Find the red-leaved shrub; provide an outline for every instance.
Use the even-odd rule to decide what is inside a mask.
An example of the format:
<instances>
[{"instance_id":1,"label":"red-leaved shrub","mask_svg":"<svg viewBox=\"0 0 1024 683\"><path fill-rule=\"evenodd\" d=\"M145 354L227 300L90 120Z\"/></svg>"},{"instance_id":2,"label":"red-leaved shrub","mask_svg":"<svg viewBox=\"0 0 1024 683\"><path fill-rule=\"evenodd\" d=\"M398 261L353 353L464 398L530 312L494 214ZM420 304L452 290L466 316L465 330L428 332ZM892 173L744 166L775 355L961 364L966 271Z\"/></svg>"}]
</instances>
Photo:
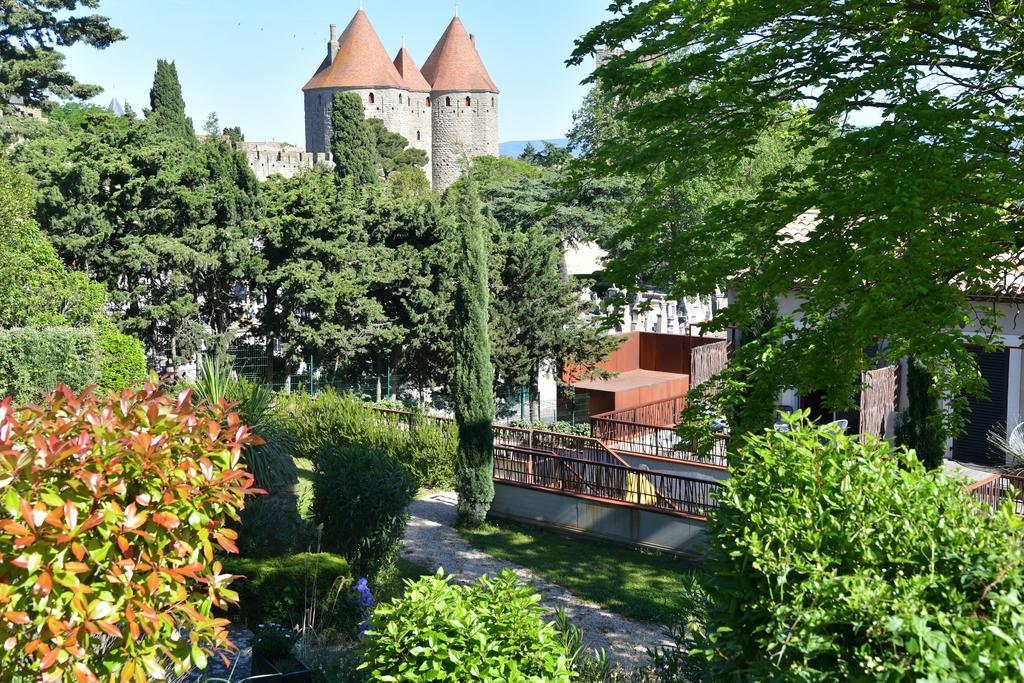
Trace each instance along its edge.
<instances>
[{"instance_id":1,"label":"red-leaved shrub","mask_svg":"<svg viewBox=\"0 0 1024 683\"><path fill-rule=\"evenodd\" d=\"M252 478L240 462L242 447L256 439L225 406L194 408L188 390L175 397L162 394L150 381L140 391L100 398L87 391L78 397L62 386L38 406L18 411L8 399L0 404L0 667L5 680L140 682L163 678L169 669L181 674L193 665L203 668L214 649L228 645L224 619L213 617L213 608L238 601L229 585L232 579L214 559L215 547L234 553L236 533L225 526L226 518L235 518L252 488Z\"/></svg>"}]
</instances>

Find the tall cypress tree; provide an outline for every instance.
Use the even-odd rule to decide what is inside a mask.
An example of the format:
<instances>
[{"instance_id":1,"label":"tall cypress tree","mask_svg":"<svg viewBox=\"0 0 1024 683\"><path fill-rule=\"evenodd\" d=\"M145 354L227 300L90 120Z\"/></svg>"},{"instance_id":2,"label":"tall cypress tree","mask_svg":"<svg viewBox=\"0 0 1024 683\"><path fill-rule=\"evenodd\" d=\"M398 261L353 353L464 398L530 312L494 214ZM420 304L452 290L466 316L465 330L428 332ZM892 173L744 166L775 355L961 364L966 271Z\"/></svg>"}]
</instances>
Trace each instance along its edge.
<instances>
[{"instance_id":1,"label":"tall cypress tree","mask_svg":"<svg viewBox=\"0 0 1024 683\"><path fill-rule=\"evenodd\" d=\"M932 389L934 378L927 368L917 359L909 358L907 362L908 373L907 380L909 406L896 430L896 440L898 444L915 450L919 458L927 468L936 469L942 466L945 457L946 443L945 435L940 427L941 421L939 402Z\"/></svg>"},{"instance_id":2,"label":"tall cypress tree","mask_svg":"<svg viewBox=\"0 0 1024 683\"><path fill-rule=\"evenodd\" d=\"M493 461L492 425L494 410L488 303L489 279L486 245L478 191L472 179L467 177L459 181L455 187L455 214L460 234L456 263L456 286L454 306L453 342L454 360L451 389L459 435L456 469L456 485L459 496L459 515L461 523L472 527L483 523L494 496L492 475Z\"/></svg>"},{"instance_id":3,"label":"tall cypress tree","mask_svg":"<svg viewBox=\"0 0 1024 683\"><path fill-rule=\"evenodd\" d=\"M166 132L175 136L185 138L194 138L195 134L192 120L186 116L184 99L175 63L164 60L158 60L153 85L150 92L150 105L152 112L151 116L156 122L158 126Z\"/></svg>"},{"instance_id":4,"label":"tall cypress tree","mask_svg":"<svg viewBox=\"0 0 1024 683\"><path fill-rule=\"evenodd\" d=\"M334 97L331 117L332 129L331 150L334 157L336 173L340 179L352 178L356 185L374 184L379 178L378 169L379 165L376 136L365 115L361 98L356 93L337 93Z\"/></svg>"}]
</instances>

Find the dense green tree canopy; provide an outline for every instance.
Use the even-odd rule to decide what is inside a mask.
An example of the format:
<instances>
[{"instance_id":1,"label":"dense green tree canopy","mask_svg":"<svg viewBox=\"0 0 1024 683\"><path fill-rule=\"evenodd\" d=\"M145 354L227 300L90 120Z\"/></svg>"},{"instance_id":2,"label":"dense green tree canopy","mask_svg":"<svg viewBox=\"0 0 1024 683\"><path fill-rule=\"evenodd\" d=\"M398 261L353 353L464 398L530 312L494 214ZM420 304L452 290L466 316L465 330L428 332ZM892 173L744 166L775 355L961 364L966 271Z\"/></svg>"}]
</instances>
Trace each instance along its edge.
<instances>
[{"instance_id":1,"label":"dense green tree canopy","mask_svg":"<svg viewBox=\"0 0 1024 683\"><path fill-rule=\"evenodd\" d=\"M84 274L68 271L32 217L34 206L32 188L27 178L13 168L9 159L0 155L0 328L82 326L93 324L103 316L107 295L102 285L90 281Z\"/></svg>"},{"instance_id":2,"label":"dense green tree canopy","mask_svg":"<svg viewBox=\"0 0 1024 683\"><path fill-rule=\"evenodd\" d=\"M117 41L123 40L124 36L119 30L111 26L107 18L99 15L78 13L80 9L96 9L100 0L5 0L0 6L0 103L19 96L29 105L41 105L51 96L66 98L74 97L84 99L100 93L100 87L81 83L64 67L64 55L56 49L82 43L102 49Z\"/></svg>"},{"instance_id":3,"label":"dense green tree canopy","mask_svg":"<svg viewBox=\"0 0 1024 683\"><path fill-rule=\"evenodd\" d=\"M596 140L589 150L589 173L624 173L647 179L647 197L629 236L644 256L624 266L627 273L672 269L698 286L730 281L740 302L726 311L719 324L747 323L767 301L796 289L802 300L801 325L775 337L771 358L777 369L760 373L761 380L806 390L825 389L833 406L848 405L861 371L872 362L863 352L883 338L882 358L895 359L908 354L943 361L942 387L954 392L972 385L978 376L963 343L976 340L962 330L972 317L990 324L983 310L972 310L967 295L1002 296L999 284L1020 263L1024 180L1019 154L1024 125L1021 109L1023 63L1014 57L1024 46L1024 29L1018 2L956 2L914 6L897 3L697 2L693 0L620 0L611 5L615 15L580 40L573 58L578 62L600 45L627 50L597 70L595 78L617 106L618 134ZM719 196L700 217L699 229L681 236L666 226L664 207L675 188L736 174L782 131L778 165L759 178L759 190L737 200ZM811 208L818 216L810 233L795 240L784 227ZM710 248L710 259L696 248Z\"/></svg>"},{"instance_id":4,"label":"dense green tree canopy","mask_svg":"<svg viewBox=\"0 0 1024 683\"><path fill-rule=\"evenodd\" d=\"M213 334L223 334L239 316L243 304L234 288L259 269L259 258L252 249L258 212L257 185L244 156L222 139L210 138L200 144L163 131L154 122L114 116L96 107L79 116L42 121L8 121L6 130L21 138L14 151L14 160L36 184L36 218L66 264L106 285L125 330L141 338L154 357L174 361L190 355Z\"/></svg>"},{"instance_id":5,"label":"dense green tree canopy","mask_svg":"<svg viewBox=\"0 0 1024 683\"><path fill-rule=\"evenodd\" d=\"M387 263L381 252L370 245L363 220L366 195L349 180L338 182L333 174L318 168L301 174L292 180L273 175L261 188L266 213L261 226L266 271L261 281L264 303L260 330L268 338L281 340L285 358L295 362L315 351L322 369L337 371L374 352L376 346L391 333L391 322L380 303L370 296L370 288L384 276L379 268Z\"/></svg>"},{"instance_id":6,"label":"dense green tree canopy","mask_svg":"<svg viewBox=\"0 0 1024 683\"><path fill-rule=\"evenodd\" d=\"M388 130L381 119L371 118L366 121L374 134L378 159L383 176L387 179L396 171L403 168L409 168L420 169L426 165L428 158L426 152L420 149L409 146L409 141L403 136Z\"/></svg>"}]
</instances>

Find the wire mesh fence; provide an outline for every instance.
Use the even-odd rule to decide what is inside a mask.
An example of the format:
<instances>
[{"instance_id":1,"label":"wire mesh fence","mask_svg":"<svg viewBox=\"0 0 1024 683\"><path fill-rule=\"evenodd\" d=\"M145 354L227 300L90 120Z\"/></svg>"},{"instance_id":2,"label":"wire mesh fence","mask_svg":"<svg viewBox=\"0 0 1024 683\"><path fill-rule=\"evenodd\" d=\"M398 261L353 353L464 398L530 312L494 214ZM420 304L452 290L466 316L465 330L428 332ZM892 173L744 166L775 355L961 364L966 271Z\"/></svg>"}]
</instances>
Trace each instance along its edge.
<instances>
[{"instance_id":1,"label":"wire mesh fence","mask_svg":"<svg viewBox=\"0 0 1024 683\"><path fill-rule=\"evenodd\" d=\"M428 406L433 413L450 414L450 403L443 393L414 387L404 381L403 377L386 366L382 372L357 376L332 374L320 363L315 355L306 356L299 362L287 363L281 358L268 353L263 346L239 346L229 347L228 352L233 371L238 377L263 382L278 391L307 393L314 395L328 388L341 393L350 393L364 400L375 402L392 401L410 406ZM560 387L556 396L542 396L528 385L500 388L495 395L496 421L500 423L567 423L571 425L589 426L588 394Z\"/></svg>"},{"instance_id":2,"label":"wire mesh fence","mask_svg":"<svg viewBox=\"0 0 1024 683\"><path fill-rule=\"evenodd\" d=\"M228 351L234 373L239 377L264 382L276 390L291 392L303 392L314 395L328 388L343 393L350 393L367 400L379 401L400 396L404 387L399 375L387 370L378 374L366 374L356 377L334 375L319 367L314 354L297 363L287 364L281 358L269 357L265 349L258 347L230 347Z\"/></svg>"}]
</instances>

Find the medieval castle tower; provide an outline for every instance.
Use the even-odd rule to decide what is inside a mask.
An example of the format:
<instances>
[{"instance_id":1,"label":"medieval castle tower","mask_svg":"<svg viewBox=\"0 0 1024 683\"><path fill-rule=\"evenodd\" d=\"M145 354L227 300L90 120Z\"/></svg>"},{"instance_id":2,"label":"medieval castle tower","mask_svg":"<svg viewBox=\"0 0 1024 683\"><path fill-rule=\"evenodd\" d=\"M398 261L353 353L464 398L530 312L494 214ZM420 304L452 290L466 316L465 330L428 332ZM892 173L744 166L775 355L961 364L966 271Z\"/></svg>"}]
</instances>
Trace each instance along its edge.
<instances>
[{"instance_id":1,"label":"medieval castle tower","mask_svg":"<svg viewBox=\"0 0 1024 683\"><path fill-rule=\"evenodd\" d=\"M382 119L388 130L403 135L411 146L426 151L429 161L425 170L435 189L441 192L460 177L464 159L499 154L498 131L498 88L491 79L476 49L474 40L456 15L420 70L404 45L392 62L363 9L359 10L339 37L332 23L327 57L304 88L306 153L325 154L330 152L332 102L336 92L353 92L360 96L364 104L366 116Z\"/></svg>"}]
</instances>

